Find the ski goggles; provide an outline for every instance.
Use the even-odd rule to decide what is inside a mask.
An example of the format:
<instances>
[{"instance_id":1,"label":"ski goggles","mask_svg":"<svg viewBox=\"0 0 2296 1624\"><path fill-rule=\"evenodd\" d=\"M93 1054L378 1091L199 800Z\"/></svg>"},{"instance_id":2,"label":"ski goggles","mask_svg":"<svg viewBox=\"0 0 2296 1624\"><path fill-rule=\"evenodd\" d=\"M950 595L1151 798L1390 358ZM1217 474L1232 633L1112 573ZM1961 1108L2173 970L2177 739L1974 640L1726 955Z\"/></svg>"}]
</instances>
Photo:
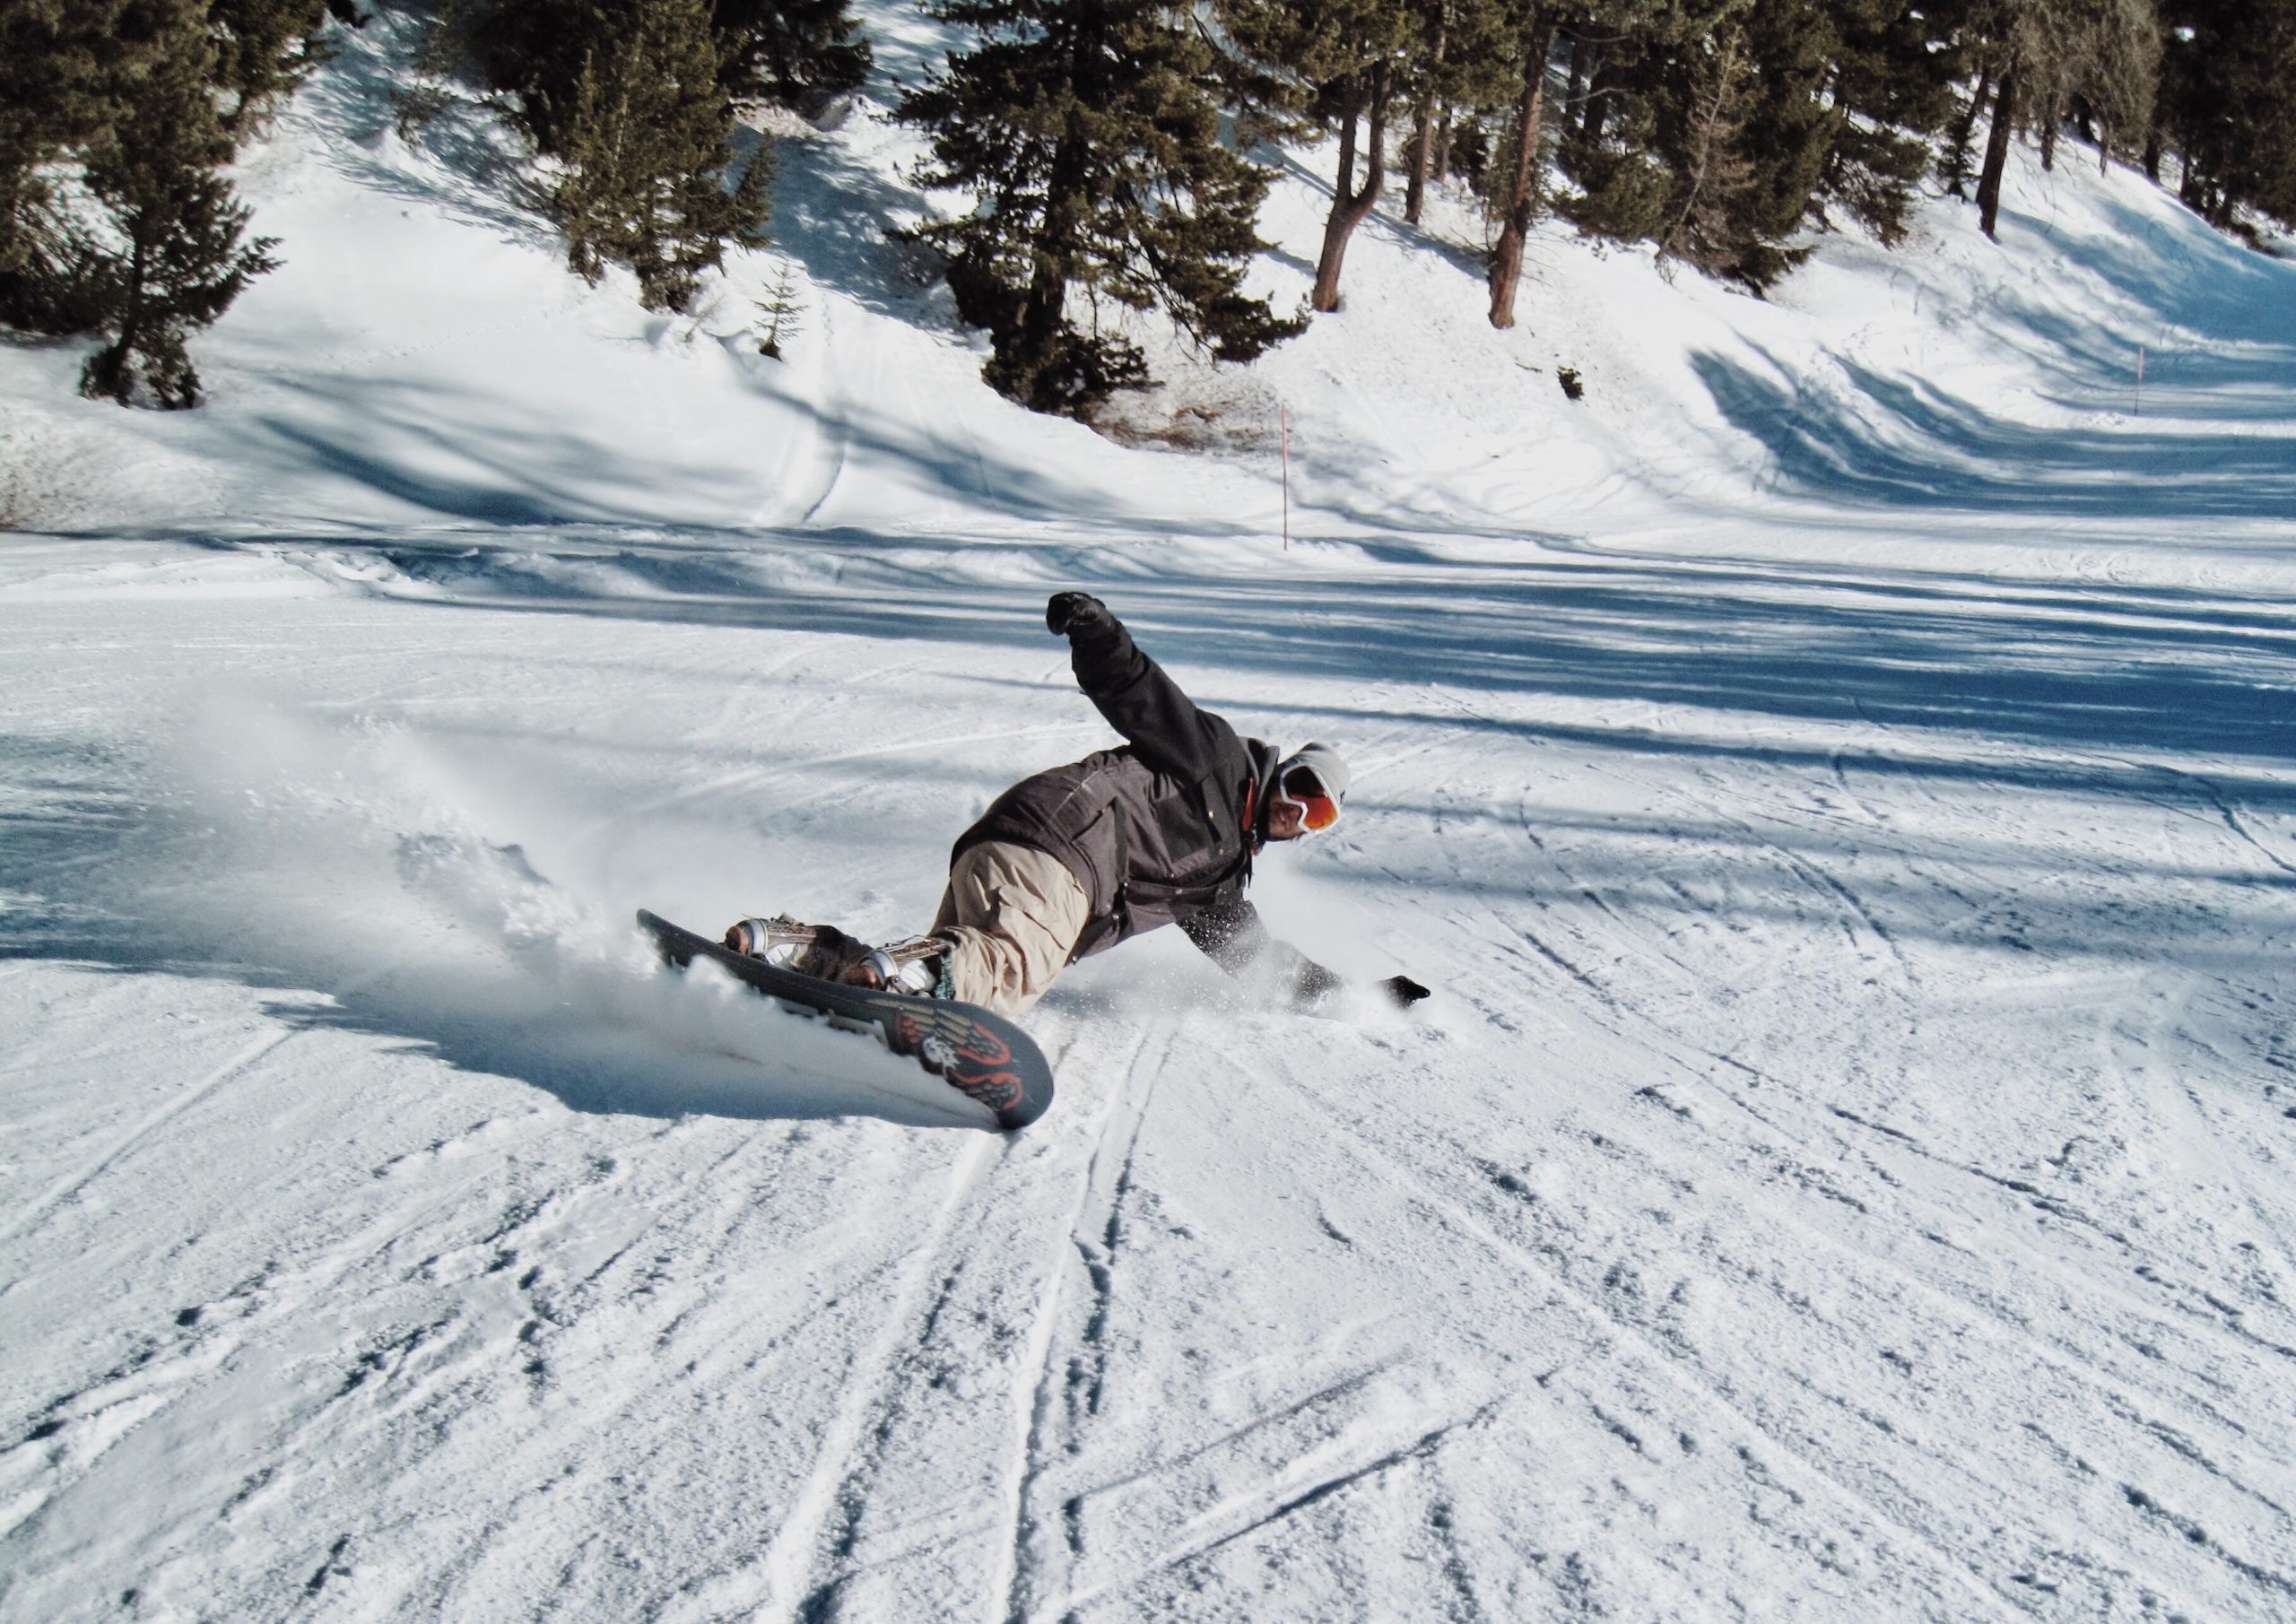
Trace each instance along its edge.
<instances>
[{"instance_id":1,"label":"ski goggles","mask_svg":"<svg viewBox=\"0 0 2296 1624\"><path fill-rule=\"evenodd\" d=\"M1321 832L1335 825L1340 814L1340 803L1329 792L1311 767L1295 764L1281 774L1275 789L1279 799L1300 806L1303 828L1306 831Z\"/></svg>"}]
</instances>

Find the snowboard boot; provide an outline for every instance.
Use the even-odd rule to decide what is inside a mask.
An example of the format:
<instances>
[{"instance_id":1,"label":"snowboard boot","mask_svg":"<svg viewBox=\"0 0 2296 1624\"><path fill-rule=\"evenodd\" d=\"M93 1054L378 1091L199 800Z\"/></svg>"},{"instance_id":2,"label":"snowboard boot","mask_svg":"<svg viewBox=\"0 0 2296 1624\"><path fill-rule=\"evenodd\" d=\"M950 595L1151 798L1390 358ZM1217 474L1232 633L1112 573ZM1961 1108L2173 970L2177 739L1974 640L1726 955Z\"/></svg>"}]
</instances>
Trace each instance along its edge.
<instances>
[{"instance_id":1,"label":"snowboard boot","mask_svg":"<svg viewBox=\"0 0 2296 1624\"><path fill-rule=\"evenodd\" d=\"M948 979L947 956L951 943L939 936L910 939L872 951L866 959L846 973L844 980L914 996L947 999L952 996Z\"/></svg>"},{"instance_id":2,"label":"snowboard boot","mask_svg":"<svg viewBox=\"0 0 2296 1624\"><path fill-rule=\"evenodd\" d=\"M725 933L724 944L734 952L762 960L777 968L797 969L796 960L813 945L817 929L784 914L768 917L748 917L738 921Z\"/></svg>"},{"instance_id":3,"label":"snowboard boot","mask_svg":"<svg viewBox=\"0 0 2296 1624\"><path fill-rule=\"evenodd\" d=\"M728 929L724 942L731 951L763 960L770 964L817 978L919 996L949 998L945 958L950 943L938 937L912 938L880 948L860 942L834 926L805 925L784 914L769 918L744 918Z\"/></svg>"}]
</instances>

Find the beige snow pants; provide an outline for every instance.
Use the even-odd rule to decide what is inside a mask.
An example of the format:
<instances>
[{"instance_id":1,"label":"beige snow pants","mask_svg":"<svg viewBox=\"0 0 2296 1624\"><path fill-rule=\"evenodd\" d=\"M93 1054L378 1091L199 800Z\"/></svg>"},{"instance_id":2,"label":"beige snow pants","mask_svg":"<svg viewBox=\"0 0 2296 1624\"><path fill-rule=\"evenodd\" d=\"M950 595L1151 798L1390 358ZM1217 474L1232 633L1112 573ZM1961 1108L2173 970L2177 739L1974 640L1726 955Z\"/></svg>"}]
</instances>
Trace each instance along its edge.
<instances>
[{"instance_id":1,"label":"beige snow pants","mask_svg":"<svg viewBox=\"0 0 2296 1624\"><path fill-rule=\"evenodd\" d=\"M1040 998L1065 968L1089 916L1089 898L1066 865L1048 854L1014 843L990 841L970 847L956 859L932 932L956 943L947 964L954 997L1010 1017L1023 1012Z\"/></svg>"}]
</instances>

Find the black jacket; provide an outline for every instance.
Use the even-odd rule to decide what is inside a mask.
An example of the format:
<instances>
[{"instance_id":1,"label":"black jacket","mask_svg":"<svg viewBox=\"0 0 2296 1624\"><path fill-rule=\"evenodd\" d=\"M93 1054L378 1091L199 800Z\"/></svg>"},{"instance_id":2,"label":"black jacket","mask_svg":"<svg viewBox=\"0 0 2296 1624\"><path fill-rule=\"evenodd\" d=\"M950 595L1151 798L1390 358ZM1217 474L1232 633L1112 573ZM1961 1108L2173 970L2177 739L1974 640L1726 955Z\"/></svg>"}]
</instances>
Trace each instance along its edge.
<instances>
[{"instance_id":1,"label":"black jacket","mask_svg":"<svg viewBox=\"0 0 2296 1624\"><path fill-rule=\"evenodd\" d=\"M1048 852L1071 870L1088 896L1091 916L1071 955L1072 962L1152 928L1175 923L1225 970L1266 983L1269 993L1306 1003L1338 986L1338 977L1270 936L1244 893L1264 832L1266 803L1280 753L1264 742L1240 738L1224 718L1197 707L1111 616L1074 629L1071 663L1081 689L1128 743L1033 776L1006 790L956 842L952 857L984 841L1008 841Z\"/></svg>"}]
</instances>

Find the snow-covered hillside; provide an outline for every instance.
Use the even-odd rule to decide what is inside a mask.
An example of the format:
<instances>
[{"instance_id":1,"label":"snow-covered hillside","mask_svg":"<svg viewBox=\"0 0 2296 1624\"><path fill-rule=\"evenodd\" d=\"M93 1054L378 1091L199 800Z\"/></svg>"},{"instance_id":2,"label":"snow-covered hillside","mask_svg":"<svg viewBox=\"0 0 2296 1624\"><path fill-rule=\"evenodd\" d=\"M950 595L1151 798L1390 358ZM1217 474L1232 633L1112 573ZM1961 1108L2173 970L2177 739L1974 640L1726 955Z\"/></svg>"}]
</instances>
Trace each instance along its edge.
<instances>
[{"instance_id":1,"label":"snow-covered hillside","mask_svg":"<svg viewBox=\"0 0 2296 1624\"><path fill-rule=\"evenodd\" d=\"M1346 308L1241 374L1181 368L1132 425L1209 446L1176 454L1020 413L978 383L980 347L880 230L925 210L881 107L939 48L928 26L885 6L873 99L784 150L778 246L676 321L569 278L480 111L452 109L412 149L390 131L391 22L347 34L242 177L286 260L197 345L207 408L136 414L74 398L78 347L0 347L0 495L39 526L0 551L0 1619L809 1620L2288 1619L2296 1596L2296 267L2228 245L2135 176L2018 166L1998 248L1943 202L1900 253L1832 237L1769 304L1545 230L1510 334L1487 328L1466 212L1422 234L1383 214L1350 250ZM1343 830L1264 861L1257 894L1274 927L1352 975L1409 972L1439 989L1414 1015L1325 1020L1245 1008L1174 932L1089 961L1030 1017L1063 1090L1050 1117L1006 1139L762 1001L656 971L628 922L639 904L703 928L778 908L887 935L928 921L952 836L1014 777L1109 742L1040 620L1047 592L1098 591L1200 699L1264 738L1334 740L1359 767ZM1302 153L1271 198L1264 288L1306 291L1328 155ZM786 364L756 355L752 308L789 264L806 311ZM1290 549L1277 436L1290 424Z\"/></svg>"}]
</instances>

